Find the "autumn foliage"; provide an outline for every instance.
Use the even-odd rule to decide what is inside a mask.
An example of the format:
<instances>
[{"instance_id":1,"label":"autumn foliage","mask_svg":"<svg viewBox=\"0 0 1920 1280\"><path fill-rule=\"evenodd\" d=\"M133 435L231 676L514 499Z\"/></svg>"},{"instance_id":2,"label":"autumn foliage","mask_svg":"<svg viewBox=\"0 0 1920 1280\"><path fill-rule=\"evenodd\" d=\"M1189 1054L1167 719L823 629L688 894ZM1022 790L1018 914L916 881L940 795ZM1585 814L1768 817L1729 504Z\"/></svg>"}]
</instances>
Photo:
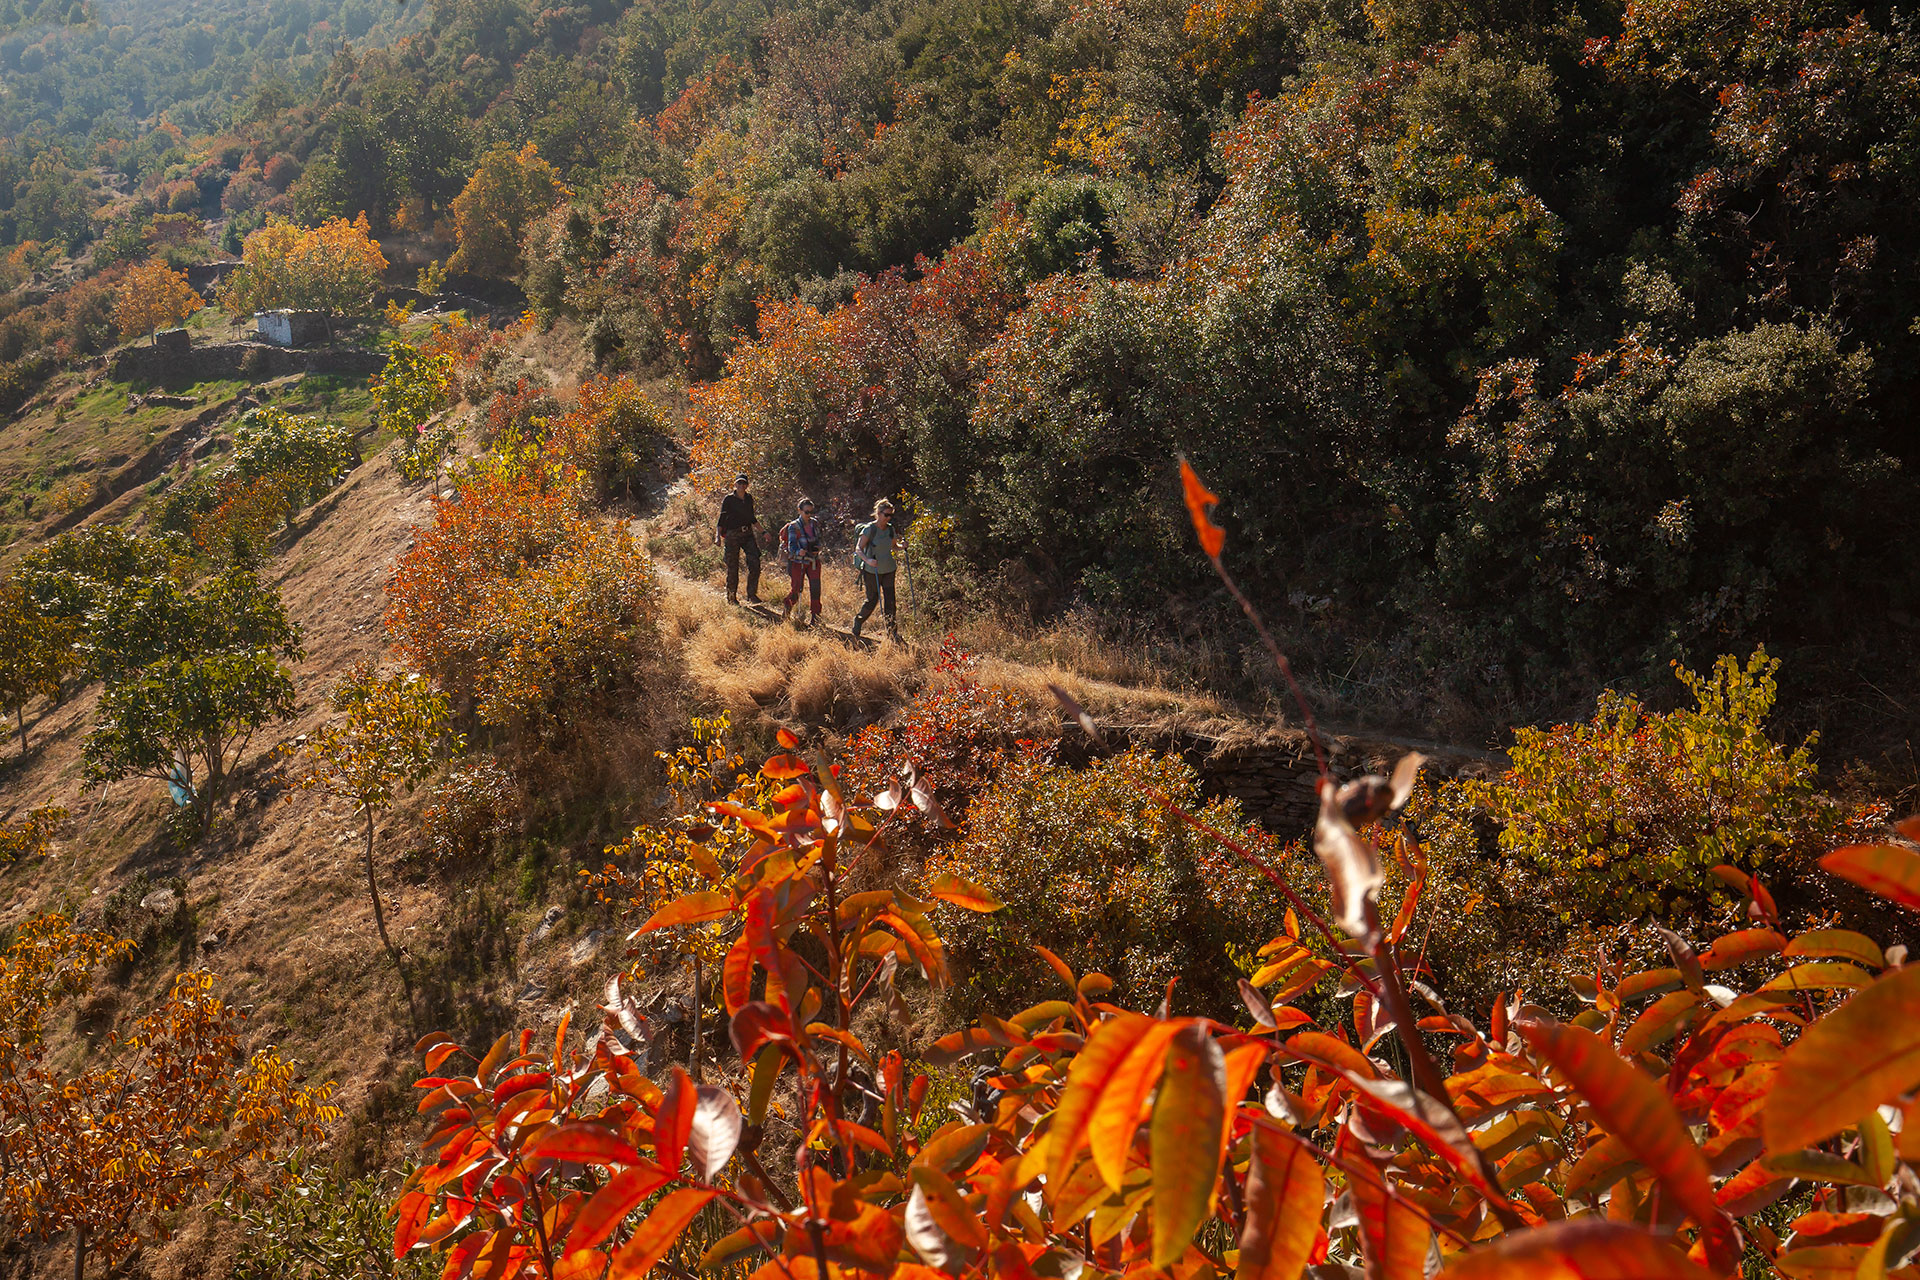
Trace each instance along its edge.
<instances>
[{"instance_id":1,"label":"autumn foliage","mask_svg":"<svg viewBox=\"0 0 1920 1280\"><path fill-rule=\"evenodd\" d=\"M204 300L187 282L184 272L173 270L163 259L153 258L130 269L122 279L114 308L114 320L123 338L154 332L164 326L177 323L206 305Z\"/></svg>"},{"instance_id":2,"label":"autumn foliage","mask_svg":"<svg viewBox=\"0 0 1920 1280\"><path fill-rule=\"evenodd\" d=\"M309 309L338 314L366 304L388 264L374 239L364 213L351 220L336 217L308 230L277 216L246 238L242 253L243 267L229 276L219 296L222 307L235 314L278 308Z\"/></svg>"},{"instance_id":3,"label":"autumn foliage","mask_svg":"<svg viewBox=\"0 0 1920 1280\"><path fill-rule=\"evenodd\" d=\"M215 996L211 973L183 972L160 1003L115 1032L90 1062L74 1070L50 1053L44 1035L56 1017L87 994L102 963L125 957L134 945L106 934L75 931L64 917L43 914L23 923L0 959L0 1110L10 1121L0 1139L0 1214L25 1233L44 1242L72 1239L75 1276L83 1276L88 1255L115 1266L142 1244L168 1235L180 1209L207 1195L271 1177L272 1164L294 1145L318 1140L339 1113L328 1086L306 1086L272 1048L242 1049L242 1014Z\"/></svg>"},{"instance_id":4,"label":"autumn foliage","mask_svg":"<svg viewBox=\"0 0 1920 1280\"><path fill-rule=\"evenodd\" d=\"M435 523L421 530L388 585L387 629L396 647L414 666L475 707L484 721L541 736L559 731L588 710L635 686L659 648L653 610L657 590L650 562L624 528L595 521L580 512L572 486L546 487L538 470L530 472L485 471L464 481L456 499L435 499Z\"/></svg>"},{"instance_id":5,"label":"autumn foliage","mask_svg":"<svg viewBox=\"0 0 1920 1280\"><path fill-rule=\"evenodd\" d=\"M1751 922L1701 949L1663 932L1665 964L1638 970L1602 961L1578 1016L1559 1021L1520 991L1499 994L1484 1021L1433 998L1411 940L1421 894L1417 880L1390 921L1380 912L1384 841L1412 792L1421 758L1409 755L1389 777L1321 778L1313 846L1325 878L1320 890L1299 889L1262 852L1144 782L1139 793L1167 822L1219 847L1288 905L1230 1019L1184 1015L1177 981L1137 1012L1111 998L1115 982L1033 947L1038 1002L1005 1018L994 1013L911 1054L875 1044L871 1007L898 1003L908 977L939 990L950 978L939 922L1006 910L991 890L944 870L913 891L873 885L898 810L941 808L915 774L861 794L782 730L781 750L657 851L687 872L678 896L651 894L638 936L697 924L724 946L718 984L739 1066L718 1084L650 1068L650 1027L618 977L608 987L603 1025L580 1044L563 1018L549 1048L526 1031L473 1055L439 1034L426 1037L422 1109L440 1118L396 1211L395 1249L445 1252L444 1275L642 1276L655 1266L745 1266L763 1280L794 1276L1245 1275L1297 1280L1314 1264L1354 1265L1383 1280L1425 1277L1436 1254L1449 1277L1730 1276L1749 1260L1795 1276L1816 1265L1882 1275L1903 1253L1920 1026L1911 967L1860 933L1827 928L1788 937L1762 881L1723 867ZM1920 852L1892 843L1842 847L1821 865L1905 910L1920 910ZM933 1075L967 1058L981 1065L951 1120L924 1113ZM1192 521L1220 565L1209 493L1188 472ZM795 1139L768 1144L776 1093ZM1800 1186L1790 1217L1768 1213ZM1338 984L1350 1002L1313 998Z\"/></svg>"}]
</instances>

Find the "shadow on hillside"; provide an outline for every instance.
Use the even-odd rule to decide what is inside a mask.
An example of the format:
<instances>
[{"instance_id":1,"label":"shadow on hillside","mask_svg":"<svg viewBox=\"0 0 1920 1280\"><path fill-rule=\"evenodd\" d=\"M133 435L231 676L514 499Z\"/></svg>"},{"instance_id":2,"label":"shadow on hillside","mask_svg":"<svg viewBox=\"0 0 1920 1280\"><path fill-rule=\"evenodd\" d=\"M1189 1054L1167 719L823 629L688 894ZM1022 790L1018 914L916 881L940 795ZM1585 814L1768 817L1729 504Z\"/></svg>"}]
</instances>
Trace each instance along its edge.
<instances>
[{"instance_id":1,"label":"shadow on hillside","mask_svg":"<svg viewBox=\"0 0 1920 1280\"><path fill-rule=\"evenodd\" d=\"M514 1024L514 989L518 981L516 944L509 905L475 885L456 890L430 950L409 949L406 959L407 976L412 989L412 1029L417 1036L440 1030L479 1052Z\"/></svg>"}]
</instances>

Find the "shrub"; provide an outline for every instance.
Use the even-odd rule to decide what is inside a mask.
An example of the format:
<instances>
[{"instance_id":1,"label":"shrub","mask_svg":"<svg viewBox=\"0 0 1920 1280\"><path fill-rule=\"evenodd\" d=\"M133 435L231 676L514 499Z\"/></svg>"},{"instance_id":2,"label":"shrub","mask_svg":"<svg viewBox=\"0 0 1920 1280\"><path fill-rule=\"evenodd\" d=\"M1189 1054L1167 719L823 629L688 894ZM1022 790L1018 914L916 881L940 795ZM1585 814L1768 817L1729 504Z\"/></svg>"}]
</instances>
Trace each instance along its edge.
<instances>
[{"instance_id":1,"label":"shrub","mask_svg":"<svg viewBox=\"0 0 1920 1280\"><path fill-rule=\"evenodd\" d=\"M213 507L193 517L188 534L202 554L213 560L251 566L259 563L273 534L291 519L294 510L285 481L275 475L246 479L230 475L213 486L211 496Z\"/></svg>"},{"instance_id":2,"label":"shrub","mask_svg":"<svg viewBox=\"0 0 1920 1280\"><path fill-rule=\"evenodd\" d=\"M630 698L659 651L658 590L650 561L623 527L582 523L547 562L489 585L477 603L468 628L471 670L478 714L484 722L552 735L574 727L580 719Z\"/></svg>"},{"instance_id":3,"label":"shrub","mask_svg":"<svg viewBox=\"0 0 1920 1280\"><path fill-rule=\"evenodd\" d=\"M1030 702L1010 689L978 683L970 674L978 659L947 638L933 672L937 682L914 697L885 724L865 727L847 744L843 783L855 792L872 793L886 789L907 766L928 779L945 813L955 822L964 822L974 797L993 780L1008 757L1034 745L1018 741L1018 731L1032 713ZM910 825L920 825L925 819L910 807L902 816Z\"/></svg>"},{"instance_id":4,"label":"shrub","mask_svg":"<svg viewBox=\"0 0 1920 1280\"><path fill-rule=\"evenodd\" d=\"M1630 696L1607 692L1589 723L1519 730L1508 770L1490 781L1466 780L1443 785L1414 815L1438 843L1462 839L1481 814L1494 825L1498 855L1535 877L1535 902L1553 903L1562 918L1621 923L1652 915L1668 922L1702 920L1720 883L1708 871L1721 864L1778 878L1804 877L1819 852L1863 835L1885 817L1883 808L1846 803L1817 791L1812 736L1791 751L1766 736L1766 719L1775 701L1777 661L1758 649L1745 664L1724 655L1704 677L1675 664L1678 676L1695 700L1694 708L1656 714Z\"/></svg>"},{"instance_id":5,"label":"shrub","mask_svg":"<svg viewBox=\"0 0 1920 1280\"><path fill-rule=\"evenodd\" d=\"M31 809L19 820L0 823L0 862L14 862L36 857L45 852L52 839L66 824L70 815L64 807L48 805Z\"/></svg>"},{"instance_id":6,"label":"shrub","mask_svg":"<svg viewBox=\"0 0 1920 1280\"><path fill-rule=\"evenodd\" d=\"M572 535L578 523L571 497L543 490L533 478L488 475L462 486L456 499L433 498L433 524L416 532L413 544L389 578L386 626L391 640L408 662L460 697L471 697L474 685L470 625L483 596L501 579L514 577L533 564L546 562Z\"/></svg>"},{"instance_id":7,"label":"shrub","mask_svg":"<svg viewBox=\"0 0 1920 1280\"><path fill-rule=\"evenodd\" d=\"M649 476L658 449L671 438L671 424L664 411L641 391L631 377L595 378L581 385L574 405L548 422L544 451L562 467L576 474L596 501L605 502L617 488L631 497L633 485Z\"/></svg>"},{"instance_id":8,"label":"shrub","mask_svg":"<svg viewBox=\"0 0 1920 1280\"><path fill-rule=\"evenodd\" d=\"M245 547L256 551L272 530L333 488L360 460L350 429L313 417L298 417L268 405L251 411L234 432L235 450L224 466L197 473L172 488L161 504L158 523L165 530L187 533L204 553L220 555Z\"/></svg>"},{"instance_id":9,"label":"shrub","mask_svg":"<svg viewBox=\"0 0 1920 1280\"><path fill-rule=\"evenodd\" d=\"M328 1084L312 1086L271 1048L242 1049L243 1014L214 995L211 973L182 972L151 1010L100 1040L82 1066L69 1066L66 1054L51 1053L42 1033L57 1018L66 1022L90 991L102 964L126 958L134 945L106 934L77 932L59 915L42 915L23 922L0 958L0 1108L0 1211L17 1234L48 1242L69 1235L74 1241L72 1275L84 1276L89 1253L98 1256L109 1272L142 1245L170 1235L183 1208L211 1192L231 1192L266 1178L292 1147L316 1141L339 1115Z\"/></svg>"},{"instance_id":10,"label":"shrub","mask_svg":"<svg viewBox=\"0 0 1920 1280\"><path fill-rule=\"evenodd\" d=\"M1204 1013L1224 1014L1232 1005L1238 972L1225 950L1276 933L1282 913L1270 894L1222 848L1181 821L1169 806L1193 809L1207 823L1270 849L1271 839L1248 829L1233 801L1215 801L1201 807L1199 777L1183 760L1137 748L1078 770L1052 762L1037 749L1011 759L972 802L965 832L942 865L1006 902L1006 912L957 919L950 939L955 958L989 1008L1032 989L1031 944L1045 945L1076 968L1108 972L1134 999L1145 999L1178 977L1185 999Z\"/></svg>"},{"instance_id":11,"label":"shrub","mask_svg":"<svg viewBox=\"0 0 1920 1280\"><path fill-rule=\"evenodd\" d=\"M450 431L429 429L428 424L435 414L452 401L451 371L455 361L454 353L413 345L395 337L387 342L387 361L381 373L369 382L369 392L374 402L376 422L381 430L395 433L401 440L401 471L406 480L417 481L434 472L451 443Z\"/></svg>"},{"instance_id":12,"label":"shrub","mask_svg":"<svg viewBox=\"0 0 1920 1280\"><path fill-rule=\"evenodd\" d=\"M561 411L559 403L551 390L544 386L530 386L525 379L519 379L512 390L502 391L493 397L487 406L487 440L491 442L510 435L538 438L544 435L547 424L559 416Z\"/></svg>"},{"instance_id":13,"label":"shrub","mask_svg":"<svg viewBox=\"0 0 1920 1280\"><path fill-rule=\"evenodd\" d=\"M420 839L424 853L443 864L463 863L481 857L499 839L510 834L526 806L510 771L492 756L481 756L457 765L433 788L431 802L420 819Z\"/></svg>"}]
</instances>

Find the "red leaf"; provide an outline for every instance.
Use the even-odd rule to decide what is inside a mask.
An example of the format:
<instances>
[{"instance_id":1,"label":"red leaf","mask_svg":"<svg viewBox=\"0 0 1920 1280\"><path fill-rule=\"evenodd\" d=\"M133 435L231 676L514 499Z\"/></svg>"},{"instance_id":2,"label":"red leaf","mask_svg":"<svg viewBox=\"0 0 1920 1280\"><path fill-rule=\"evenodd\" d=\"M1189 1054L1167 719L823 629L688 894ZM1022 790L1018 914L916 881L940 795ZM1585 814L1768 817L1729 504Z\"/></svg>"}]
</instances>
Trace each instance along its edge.
<instances>
[{"instance_id":1,"label":"red leaf","mask_svg":"<svg viewBox=\"0 0 1920 1280\"><path fill-rule=\"evenodd\" d=\"M1878 895L1914 910L1920 910L1920 856L1909 850L1886 845L1855 845L1844 847L1827 854L1820 860L1823 868Z\"/></svg>"},{"instance_id":2,"label":"red leaf","mask_svg":"<svg viewBox=\"0 0 1920 1280\"><path fill-rule=\"evenodd\" d=\"M654 1118L654 1140L657 1159L662 1167L677 1175L691 1130L698 1101L697 1088L684 1068L676 1066Z\"/></svg>"},{"instance_id":3,"label":"red leaf","mask_svg":"<svg viewBox=\"0 0 1920 1280\"><path fill-rule=\"evenodd\" d=\"M1257 1121L1252 1130L1253 1153L1245 1190L1245 1218L1240 1239L1239 1280L1299 1280L1314 1245L1325 1202L1325 1179L1317 1160L1307 1145Z\"/></svg>"},{"instance_id":4,"label":"red leaf","mask_svg":"<svg viewBox=\"0 0 1920 1280\"><path fill-rule=\"evenodd\" d=\"M567 1242L568 1253L592 1249L613 1234L622 1220L648 1196L672 1180L666 1170L650 1163L620 1170L588 1199L576 1218Z\"/></svg>"},{"instance_id":5,"label":"red leaf","mask_svg":"<svg viewBox=\"0 0 1920 1280\"><path fill-rule=\"evenodd\" d=\"M796 749L799 744L799 738L787 728L779 728L776 732L776 738L780 746L789 751Z\"/></svg>"},{"instance_id":6,"label":"red leaf","mask_svg":"<svg viewBox=\"0 0 1920 1280\"><path fill-rule=\"evenodd\" d=\"M1202 547L1209 557L1217 560L1224 547L1225 531L1212 520L1210 509L1219 503L1219 497L1207 489L1189 463L1183 458L1180 463L1185 503Z\"/></svg>"},{"instance_id":7,"label":"red leaf","mask_svg":"<svg viewBox=\"0 0 1920 1280\"><path fill-rule=\"evenodd\" d=\"M1443 1272L1443 1280L1711 1280L1711 1273L1695 1265L1646 1229L1624 1223L1584 1218L1507 1235L1490 1245L1463 1253Z\"/></svg>"},{"instance_id":8,"label":"red leaf","mask_svg":"<svg viewBox=\"0 0 1920 1280\"><path fill-rule=\"evenodd\" d=\"M1400 1196L1390 1191L1377 1168L1361 1156L1350 1164L1349 1191L1359 1222L1363 1254L1368 1264L1367 1275L1378 1280L1424 1280L1426 1259L1430 1249L1432 1232L1425 1218Z\"/></svg>"},{"instance_id":9,"label":"red leaf","mask_svg":"<svg viewBox=\"0 0 1920 1280\"><path fill-rule=\"evenodd\" d=\"M784 1013L763 1002L750 1002L743 1005L734 1013L731 1024L731 1037L743 1062L753 1060L762 1048L771 1043L789 1043L794 1039L791 1024Z\"/></svg>"},{"instance_id":10,"label":"red leaf","mask_svg":"<svg viewBox=\"0 0 1920 1280\"><path fill-rule=\"evenodd\" d=\"M613 1257L607 1280L641 1280L661 1259L698 1213L718 1193L705 1189L681 1188L664 1197L641 1226Z\"/></svg>"},{"instance_id":11,"label":"red leaf","mask_svg":"<svg viewBox=\"0 0 1920 1280\"><path fill-rule=\"evenodd\" d=\"M1684 1126L1673 1103L1660 1086L1589 1031L1577 1027L1536 1021L1522 1024L1520 1028L1528 1043L1566 1077L1592 1110L1601 1127L1655 1175L1683 1208L1704 1226L1719 1217L1706 1161Z\"/></svg>"},{"instance_id":12,"label":"red leaf","mask_svg":"<svg viewBox=\"0 0 1920 1280\"><path fill-rule=\"evenodd\" d=\"M642 1159L635 1148L608 1128L598 1123L580 1121L567 1123L537 1134L525 1147L524 1154L529 1158L624 1166L642 1164Z\"/></svg>"},{"instance_id":13,"label":"red leaf","mask_svg":"<svg viewBox=\"0 0 1920 1280\"><path fill-rule=\"evenodd\" d=\"M1920 965L1911 965L1886 974L1808 1028L1786 1052L1774 1090L1761 1116L1768 1150L1785 1153L1820 1142L1920 1082Z\"/></svg>"}]
</instances>

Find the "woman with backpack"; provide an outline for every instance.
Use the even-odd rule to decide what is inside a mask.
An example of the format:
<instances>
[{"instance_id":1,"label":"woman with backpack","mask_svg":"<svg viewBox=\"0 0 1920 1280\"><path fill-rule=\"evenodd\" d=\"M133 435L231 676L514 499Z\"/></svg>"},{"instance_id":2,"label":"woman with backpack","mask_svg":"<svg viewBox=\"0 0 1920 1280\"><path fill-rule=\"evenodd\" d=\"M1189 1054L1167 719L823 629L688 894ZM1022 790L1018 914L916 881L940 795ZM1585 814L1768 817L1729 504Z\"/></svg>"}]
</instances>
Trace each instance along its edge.
<instances>
[{"instance_id":1,"label":"woman with backpack","mask_svg":"<svg viewBox=\"0 0 1920 1280\"><path fill-rule=\"evenodd\" d=\"M859 640L864 625L877 604L882 602L889 636L898 640L895 613L895 584L897 561L903 554L898 534L891 524L896 507L888 499L881 499L874 507L873 520L858 527L853 559L865 586L866 599L851 628L852 637Z\"/></svg>"},{"instance_id":2,"label":"woman with backpack","mask_svg":"<svg viewBox=\"0 0 1920 1280\"><path fill-rule=\"evenodd\" d=\"M787 558L792 586L783 606L782 622L787 621L799 599L803 581L810 587L811 625L817 625L822 611L821 594L821 570L819 552L819 527L814 515L816 505L809 499L802 499L798 505L797 516L781 530L781 542Z\"/></svg>"}]
</instances>

